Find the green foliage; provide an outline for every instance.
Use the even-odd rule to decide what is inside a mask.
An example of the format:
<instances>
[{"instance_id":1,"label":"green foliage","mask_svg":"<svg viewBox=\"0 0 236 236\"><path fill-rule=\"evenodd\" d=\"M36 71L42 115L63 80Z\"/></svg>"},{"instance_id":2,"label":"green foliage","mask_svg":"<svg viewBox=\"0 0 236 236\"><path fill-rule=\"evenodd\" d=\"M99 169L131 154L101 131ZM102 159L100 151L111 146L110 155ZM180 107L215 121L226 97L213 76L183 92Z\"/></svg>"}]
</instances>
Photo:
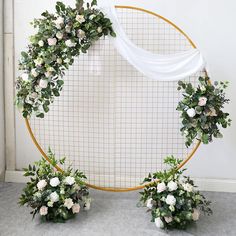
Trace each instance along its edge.
<instances>
[{"instance_id":1,"label":"green foliage","mask_svg":"<svg viewBox=\"0 0 236 236\"><path fill-rule=\"evenodd\" d=\"M215 82L214 85L210 83L208 77L199 77L199 84L197 88L194 88L192 84L181 81L178 82L178 90L183 90L183 99L178 103L177 110L181 112L182 125L181 131L183 135L186 139L186 146L189 147L193 142L195 138L199 139L205 144L207 144L213 140L213 137L217 138L221 138L223 136L220 131L220 126L226 128L231 125L231 120L228 113L223 112L224 105L229 102L229 99L225 98L225 94L224 90L228 87L228 82Z\"/></svg>"},{"instance_id":2,"label":"green foliage","mask_svg":"<svg viewBox=\"0 0 236 236\"><path fill-rule=\"evenodd\" d=\"M102 12L94 7L98 2L94 0L89 4L84 4L84 0L76 0L76 7L72 8L61 2L57 2L55 8L57 13L53 14L46 11L41 14L42 18L36 19L32 22L33 27L37 29L37 33L31 36L27 51L21 53L21 58L19 64L19 69L24 73L17 78L16 87L16 96L15 103L22 112L22 116L26 118L34 114L38 117L43 118L45 113L49 111L50 104L53 103L55 97L59 97L63 86L63 77L67 69L74 63L74 58L79 56L82 53L86 53L94 42L100 38L109 35L115 37L115 33L112 28L112 23Z\"/></svg>"},{"instance_id":3,"label":"green foliage","mask_svg":"<svg viewBox=\"0 0 236 236\"><path fill-rule=\"evenodd\" d=\"M22 206L24 205L28 206L32 208L31 215L35 216L38 212L39 214L42 207L47 208L47 214L41 216L42 221L63 222L69 219L74 217L77 212L73 212L73 207L69 208L65 206L65 199L71 199L73 202L73 206L75 205L88 208L90 204L91 200L89 194L88 189L84 182L86 176L81 172L77 170L73 171L71 167L68 167L63 173L56 171L55 166L59 164L64 166L66 158L64 158L57 160L51 150L49 148L48 154L51 164L43 158L39 161L34 163L34 165L29 165L28 168L24 168L24 176L30 177L30 181L27 183L19 200L19 204ZM51 196L52 193L56 193L58 196L58 200L54 202ZM55 186L51 182L53 178L58 178L59 183ZM68 182L67 177L69 177L74 181ZM43 187L40 185L40 181L45 183Z\"/></svg>"},{"instance_id":4,"label":"green foliage","mask_svg":"<svg viewBox=\"0 0 236 236\"><path fill-rule=\"evenodd\" d=\"M196 220L196 213L200 213L200 211L209 215L213 213L209 206L210 202L198 191L197 191L193 181L188 177L183 175L184 170L177 170L178 165L183 161L179 159L175 159L173 156L165 158L165 162L169 167L169 169L152 174L149 174L147 178L143 179L146 186L142 192L140 192L141 196L139 205L148 207L148 210L151 214L151 221L154 222L158 219L162 222L163 225L157 225L158 227L163 228L173 228L184 229L191 223ZM170 204L167 199L169 195L170 196L175 199L174 204ZM159 187L162 185L162 188Z\"/></svg>"}]
</instances>

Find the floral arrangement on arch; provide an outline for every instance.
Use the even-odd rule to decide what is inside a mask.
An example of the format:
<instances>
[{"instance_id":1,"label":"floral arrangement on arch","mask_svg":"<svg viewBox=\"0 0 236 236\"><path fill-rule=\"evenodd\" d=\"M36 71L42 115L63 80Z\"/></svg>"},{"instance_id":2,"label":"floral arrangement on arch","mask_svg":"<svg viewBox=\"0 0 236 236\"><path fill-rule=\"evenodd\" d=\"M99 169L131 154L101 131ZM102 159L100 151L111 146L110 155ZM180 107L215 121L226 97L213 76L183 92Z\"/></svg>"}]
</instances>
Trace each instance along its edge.
<instances>
[{"instance_id":1,"label":"floral arrangement on arch","mask_svg":"<svg viewBox=\"0 0 236 236\"><path fill-rule=\"evenodd\" d=\"M164 162L171 167L169 170L160 171L150 175L144 179L145 186L144 191L140 193L141 197L140 202L142 206L146 206L151 214L151 221L155 223L158 228L164 228L169 229L173 228L184 229L190 224L198 220L201 212L209 215L213 213L209 206L210 202L206 200L204 196L198 191L197 191L193 181L188 177L182 175L185 170L178 170L177 167L182 161L171 156L166 158Z\"/></svg>"},{"instance_id":2,"label":"floral arrangement on arch","mask_svg":"<svg viewBox=\"0 0 236 236\"><path fill-rule=\"evenodd\" d=\"M63 78L64 73L74 61L74 57L78 56L82 53L86 53L92 44L100 38L109 34L115 37L115 33L112 28L112 24L96 6L97 2L94 0L90 3L84 4L84 0L76 0L76 8L67 7L61 2L57 2L56 7L56 14L52 14L47 11L41 14L43 18L35 19L32 24L37 29L37 33L30 37L30 43L27 50L21 53L21 58L19 64L19 69L24 72L17 78L16 87L17 92L16 94L15 103L22 112L23 117L27 118L33 114L43 119L45 113L49 111L49 105L54 102L54 98L59 96L64 83Z\"/></svg>"},{"instance_id":3,"label":"floral arrangement on arch","mask_svg":"<svg viewBox=\"0 0 236 236\"><path fill-rule=\"evenodd\" d=\"M33 215L33 219L36 214L40 214L42 221L63 222L72 218L79 213L81 209L88 210L90 209L91 197L90 199L88 189L84 181L86 177L82 172L74 171L74 173L70 167L63 172L57 171L54 167L59 163L64 165L65 159L56 160L54 155L49 148L48 157L51 162L51 164L43 158L32 166L24 169L25 173L24 176L29 176L30 180L24 189L19 201L19 204L28 206L32 208L31 214Z\"/></svg>"},{"instance_id":4,"label":"floral arrangement on arch","mask_svg":"<svg viewBox=\"0 0 236 236\"><path fill-rule=\"evenodd\" d=\"M181 131L186 140L185 144L188 148L192 144L195 138L199 139L205 144L207 144L213 140L213 137L218 138L224 137L220 131L219 126L226 128L231 125L231 120L229 117L229 113L225 113L223 110L225 104L230 101L225 96L225 90L228 86L228 82L215 82L214 85L210 83L209 77L199 77L199 84L196 89L191 83L186 83L182 81L178 81L178 90L183 90L183 99L178 103L177 110L181 112L182 125Z\"/></svg>"}]
</instances>

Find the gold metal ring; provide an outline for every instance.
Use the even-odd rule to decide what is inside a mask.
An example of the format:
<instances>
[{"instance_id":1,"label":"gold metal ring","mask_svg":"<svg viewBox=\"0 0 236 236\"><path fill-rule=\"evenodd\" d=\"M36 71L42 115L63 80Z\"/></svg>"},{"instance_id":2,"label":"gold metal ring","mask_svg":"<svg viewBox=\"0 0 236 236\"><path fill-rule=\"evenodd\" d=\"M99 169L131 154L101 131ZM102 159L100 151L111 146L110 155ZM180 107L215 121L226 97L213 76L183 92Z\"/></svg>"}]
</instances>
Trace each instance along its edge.
<instances>
[{"instance_id":1,"label":"gold metal ring","mask_svg":"<svg viewBox=\"0 0 236 236\"><path fill-rule=\"evenodd\" d=\"M185 32L184 32L177 26L174 23L160 15L148 10L141 8L130 6L115 6L116 8L129 9L136 10L148 13L161 19L171 25L178 31L183 35L184 35L189 42L193 48L197 48L193 42L188 36ZM94 189L106 191L115 192L125 192L137 190L144 188L145 186L150 184L150 183L134 187L126 188L120 188L102 187L86 183L87 186L92 188ZM33 142L41 154L48 162L52 164L50 160L47 155L37 141L35 137L31 127L28 119L25 119L26 126L29 132L31 138ZM179 165L177 169L179 169L183 167L193 156L199 147L201 143L202 142L198 140L198 141L196 145L186 159L183 160ZM63 169L57 165L55 167L58 171L63 172Z\"/></svg>"}]
</instances>

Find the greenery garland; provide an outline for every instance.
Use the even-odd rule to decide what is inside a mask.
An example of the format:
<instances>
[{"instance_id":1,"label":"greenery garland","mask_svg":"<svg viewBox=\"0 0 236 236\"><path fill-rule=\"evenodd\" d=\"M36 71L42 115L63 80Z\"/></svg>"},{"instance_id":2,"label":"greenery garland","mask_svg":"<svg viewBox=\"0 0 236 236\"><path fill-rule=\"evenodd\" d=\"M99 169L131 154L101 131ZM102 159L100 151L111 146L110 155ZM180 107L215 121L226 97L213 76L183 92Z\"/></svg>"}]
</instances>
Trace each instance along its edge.
<instances>
[{"instance_id":1,"label":"greenery garland","mask_svg":"<svg viewBox=\"0 0 236 236\"><path fill-rule=\"evenodd\" d=\"M17 78L16 87L17 92L15 104L22 110L23 117L27 118L34 113L38 117L43 118L45 113L49 111L49 105L54 101L54 97L59 97L64 83L62 78L69 66L73 64L74 58L80 55L80 53L86 53L92 44L100 38L109 34L115 38L115 33L112 28L112 24L110 20L104 16L102 12L96 8L97 0L93 0L91 4L87 3L84 7L84 0L77 0L76 8L67 7L61 2L56 2L56 14L52 14L47 11L41 14L42 18L33 20L32 25L37 29L37 33L30 37L30 43L28 46L28 50L21 53L21 57L19 65L19 69L23 71L23 74Z\"/></svg>"},{"instance_id":2,"label":"greenery garland","mask_svg":"<svg viewBox=\"0 0 236 236\"><path fill-rule=\"evenodd\" d=\"M195 139L196 138L200 140L205 144L207 144L213 140L213 137L218 138L224 137L220 131L219 126L226 128L231 125L231 120L229 117L229 113L225 113L223 110L225 104L229 102L229 99L226 98L224 90L228 87L228 82L215 82L214 85L210 83L208 77L199 77L199 84L196 89L191 83L186 83L182 81L177 82L179 83L178 90L183 90L183 99L178 103L177 110L181 112L182 125L181 131L186 140L185 144L188 148L192 144Z\"/></svg>"}]
</instances>

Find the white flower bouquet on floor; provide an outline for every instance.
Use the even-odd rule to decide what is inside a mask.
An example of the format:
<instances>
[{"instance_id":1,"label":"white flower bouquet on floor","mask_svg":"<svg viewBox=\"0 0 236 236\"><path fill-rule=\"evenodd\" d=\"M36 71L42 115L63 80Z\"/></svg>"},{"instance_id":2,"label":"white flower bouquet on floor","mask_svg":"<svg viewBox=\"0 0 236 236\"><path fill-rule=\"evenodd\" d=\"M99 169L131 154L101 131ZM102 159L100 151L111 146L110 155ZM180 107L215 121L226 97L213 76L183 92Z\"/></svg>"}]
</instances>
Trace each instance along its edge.
<instances>
[{"instance_id":1,"label":"white flower bouquet on floor","mask_svg":"<svg viewBox=\"0 0 236 236\"><path fill-rule=\"evenodd\" d=\"M176 159L172 156L165 159L166 164L170 165L170 169L151 174L143 181L147 184L143 192L139 193L141 194L140 204L147 207L152 216L152 220L158 228L173 228L184 229L191 223L198 220L201 212L209 215L212 214L212 210L209 208L210 202L206 200L204 196L197 191L193 181L188 177L182 175L184 170L177 170L177 166L180 164L181 160Z\"/></svg>"},{"instance_id":2,"label":"white flower bouquet on floor","mask_svg":"<svg viewBox=\"0 0 236 236\"><path fill-rule=\"evenodd\" d=\"M78 171L79 170L74 171L70 168L68 168L63 172L56 171L54 167L57 163L64 164L65 158L58 160L56 160L54 155L49 148L48 156L52 164L52 165L43 158L32 166L24 169L25 173L24 175L30 177L30 180L24 189L19 201L19 204L29 206L33 209L30 213L34 216L39 213L43 221L64 222L79 213L81 208L88 210L90 209L91 197L90 199L88 189L84 182L86 177L83 173Z\"/></svg>"}]
</instances>

